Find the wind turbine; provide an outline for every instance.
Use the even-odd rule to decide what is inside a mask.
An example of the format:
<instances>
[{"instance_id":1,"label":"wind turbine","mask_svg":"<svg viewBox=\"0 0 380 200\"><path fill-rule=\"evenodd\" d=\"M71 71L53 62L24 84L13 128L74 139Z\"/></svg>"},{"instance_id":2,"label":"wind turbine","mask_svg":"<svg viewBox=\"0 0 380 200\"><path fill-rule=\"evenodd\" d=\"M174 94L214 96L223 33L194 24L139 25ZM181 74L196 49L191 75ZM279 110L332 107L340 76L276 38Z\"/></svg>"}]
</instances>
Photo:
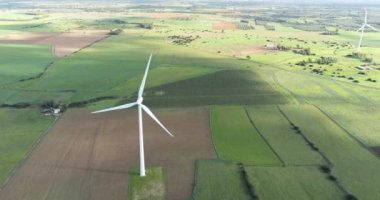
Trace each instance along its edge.
<instances>
[{"instance_id":1,"label":"wind turbine","mask_svg":"<svg viewBox=\"0 0 380 200\"><path fill-rule=\"evenodd\" d=\"M139 134L139 139L140 161L140 176L143 177L146 175L145 172L145 166L144 151L143 130L142 112L143 110L160 126L171 136L174 137L168 130L157 118L149 108L143 104L142 105L143 99L143 93L147 76L149 69L152 57L152 54L150 54L149 60L146 68L145 73L140 86L138 93L138 97L136 102L126 104L106 109L93 112L91 113L99 113L112 111L117 110L126 109L137 105L138 107L138 112Z\"/></svg>"},{"instance_id":2,"label":"wind turbine","mask_svg":"<svg viewBox=\"0 0 380 200\"><path fill-rule=\"evenodd\" d=\"M365 16L363 25L357 30L358 32L361 31L361 34L359 42L357 48L357 50L361 50L360 49L362 42L364 34L365 29L367 28L371 28L371 29L376 31L376 29L372 26L367 23L367 10L365 10Z\"/></svg>"}]
</instances>

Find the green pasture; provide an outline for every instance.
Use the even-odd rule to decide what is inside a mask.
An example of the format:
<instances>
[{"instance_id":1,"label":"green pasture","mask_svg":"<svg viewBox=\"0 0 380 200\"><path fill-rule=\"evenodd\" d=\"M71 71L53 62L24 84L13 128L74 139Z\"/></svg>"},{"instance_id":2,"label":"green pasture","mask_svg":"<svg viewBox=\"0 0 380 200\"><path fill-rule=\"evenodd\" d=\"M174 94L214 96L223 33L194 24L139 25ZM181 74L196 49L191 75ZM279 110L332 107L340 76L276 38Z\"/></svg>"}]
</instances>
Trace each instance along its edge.
<instances>
[{"instance_id":1,"label":"green pasture","mask_svg":"<svg viewBox=\"0 0 380 200\"><path fill-rule=\"evenodd\" d=\"M281 161L267 143L253 126L249 120L244 108L239 106L229 107L216 106L211 108L211 130L213 142L218 156L220 159L233 161L253 165L282 165Z\"/></svg>"},{"instance_id":2,"label":"green pasture","mask_svg":"<svg viewBox=\"0 0 380 200\"><path fill-rule=\"evenodd\" d=\"M4 182L15 167L25 158L32 147L48 128L52 123L54 119L53 117L41 115L38 109L15 109L1 108L0 111L0 183Z\"/></svg>"}]
</instances>

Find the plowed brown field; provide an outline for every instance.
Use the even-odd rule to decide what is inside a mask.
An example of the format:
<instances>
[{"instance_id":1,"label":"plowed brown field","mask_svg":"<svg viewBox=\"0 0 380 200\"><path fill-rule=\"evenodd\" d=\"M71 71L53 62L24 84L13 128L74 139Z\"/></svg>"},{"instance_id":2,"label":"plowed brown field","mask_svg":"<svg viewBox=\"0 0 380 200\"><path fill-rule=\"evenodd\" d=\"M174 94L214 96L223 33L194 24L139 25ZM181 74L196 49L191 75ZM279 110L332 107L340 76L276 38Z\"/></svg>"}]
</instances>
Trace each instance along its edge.
<instances>
[{"instance_id":1,"label":"plowed brown field","mask_svg":"<svg viewBox=\"0 0 380 200\"><path fill-rule=\"evenodd\" d=\"M66 33L25 33L13 34L5 36L0 38L0 43L9 43L32 44L37 44L52 45L53 49L53 54L57 57L63 57L75 52L92 44L100 40L105 38L109 32L108 30L73 30Z\"/></svg>"},{"instance_id":2,"label":"plowed brown field","mask_svg":"<svg viewBox=\"0 0 380 200\"><path fill-rule=\"evenodd\" d=\"M101 114L92 114L86 109L74 109L66 112L49 134L45 137L26 161L0 192L0 200L41 200L45 199L66 200L98 200L127 199L128 173L131 166L138 166L139 161L138 148L137 110L119 111ZM168 199L185 199L189 197L192 191L192 185L194 181L194 169L196 159L212 159L215 155L209 132L209 111L202 108L191 109L181 109L159 110L155 112L161 121L175 134L174 138L169 137L164 131L144 114L144 123L146 162L147 166L162 166L165 171Z\"/></svg>"}]
</instances>

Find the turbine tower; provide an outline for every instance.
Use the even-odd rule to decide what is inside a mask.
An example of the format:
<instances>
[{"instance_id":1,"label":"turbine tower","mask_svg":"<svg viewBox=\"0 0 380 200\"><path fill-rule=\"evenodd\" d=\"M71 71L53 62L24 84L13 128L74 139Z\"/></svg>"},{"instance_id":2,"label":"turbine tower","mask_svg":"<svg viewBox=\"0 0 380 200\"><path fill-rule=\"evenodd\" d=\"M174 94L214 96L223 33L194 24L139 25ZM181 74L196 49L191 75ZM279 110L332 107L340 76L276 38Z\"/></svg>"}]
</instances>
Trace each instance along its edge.
<instances>
[{"instance_id":1,"label":"turbine tower","mask_svg":"<svg viewBox=\"0 0 380 200\"><path fill-rule=\"evenodd\" d=\"M361 28L358 29L358 32L361 31L361 35L358 43L357 50L361 50L360 49L362 42L364 34L365 29L367 28L371 28L371 29L376 31L376 29L372 26L367 23L367 9L365 12L365 16L363 26L362 24Z\"/></svg>"},{"instance_id":2,"label":"turbine tower","mask_svg":"<svg viewBox=\"0 0 380 200\"><path fill-rule=\"evenodd\" d=\"M140 161L140 176L143 177L146 175L145 172L145 166L144 151L143 130L142 111L144 111L160 126L171 136L174 137L168 130L157 118L149 108L142 103L143 101L143 93L147 76L149 69L152 57L152 54L151 54L146 68L145 73L140 86L138 93L138 97L136 102L126 104L106 109L93 112L91 113L99 113L112 111L117 110L126 109L137 105L138 107L138 112L139 134L139 139Z\"/></svg>"}]
</instances>

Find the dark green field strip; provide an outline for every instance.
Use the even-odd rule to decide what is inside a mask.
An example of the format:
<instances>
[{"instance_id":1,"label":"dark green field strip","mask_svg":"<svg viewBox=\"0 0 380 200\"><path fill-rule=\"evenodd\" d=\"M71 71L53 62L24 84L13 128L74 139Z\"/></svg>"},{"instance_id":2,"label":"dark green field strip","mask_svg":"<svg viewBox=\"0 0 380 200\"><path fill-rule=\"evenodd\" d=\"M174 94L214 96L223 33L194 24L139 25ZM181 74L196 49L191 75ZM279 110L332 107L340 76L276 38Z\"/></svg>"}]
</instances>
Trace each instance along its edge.
<instances>
[{"instance_id":1,"label":"dark green field strip","mask_svg":"<svg viewBox=\"0 0 380 200\"><path fill-rule=\"evenodd\" d=\"M258 74L250 70L224 70L209 74L199 77L172 83L152 88L146 91L146 99L147 104L155 106L180 106L203 105L224 104L231 105L244 104L242 105L273 104L284 104L288 102L286 98L276 91L266 82L260 78Z\"/></svg>"},{"instance_id":2,"label":"dark green field strip","mask_svg":"<svg viewBox=\"0 0 380 200\"><path fill-rule=\"evenodd\" d=\"M274 150L282 159L286 165L317 165L326 164L322 157L317 153L311 149L308 145L296 131L291 127L289 122L284 117L278 109L277 106L252 106L247 108L248 113L252 120L254 124L263 136Z\"/></svg>"},{"instance_id":3,"label":"dark green field strip","mask_svg":"<svg viewBox=\"0 0 380 200\"><path fill-rule=\"evenodd\" d=\"M363 148L357 141L352 138L334 122L332 121L319 110L313 106L309 105L303 106L281 106L281 110L283 110L286 115L295 125L300 127L302 133L306 135L332 163L332 174L337 177L339 183L350 193L351 193L360 199L380 199L380 192L379 188L380 182L380 160L367 149Z\"/></svg>"},{"instance_id":4,"label":"dark green field strip","mask_svg":"<svg viewBox=\"0 0 380 200\"><path fill-rule=\"evenodd\" d=\"M251 200L250 194L246 191L246 187L242 181L238 166L236 163L218 160L207 160L205 161L198 161L196 166L195 183L193 194L191 199L198 200L231 199L247 200Z\"/></svg>"},{"instance_id":5,"label":"dark green field strip","mask_svg":"<svg viewBox=\"0 0 380 200\"><path fill-rule=\"evenodd\" d=\"M292 166L284 167L261 167L245 166L250 182L254 185L255 191L261 200L284 200L295 199L304 200L315 199L332 200L343 199L345 193L340 190L334 183L334 182L327 179L325 174L324 174L316 167L299 166L297 167Z\"/></svg>"},{"instance_id":6,"label":"dark green field strip","mask_svg":"<svg viewBox=\"0 0 380 200\"><path fill-rule=\"evenodd\" d=\"M282 165L281 161L264 140L250 122L244 108L239 106L231 107L226 107L216 106L211 109L211 129L214 144L219 158L232 161L241 162L245 164L258 165L266 165L271 166Z\"/></svg>"}]
</instances>

